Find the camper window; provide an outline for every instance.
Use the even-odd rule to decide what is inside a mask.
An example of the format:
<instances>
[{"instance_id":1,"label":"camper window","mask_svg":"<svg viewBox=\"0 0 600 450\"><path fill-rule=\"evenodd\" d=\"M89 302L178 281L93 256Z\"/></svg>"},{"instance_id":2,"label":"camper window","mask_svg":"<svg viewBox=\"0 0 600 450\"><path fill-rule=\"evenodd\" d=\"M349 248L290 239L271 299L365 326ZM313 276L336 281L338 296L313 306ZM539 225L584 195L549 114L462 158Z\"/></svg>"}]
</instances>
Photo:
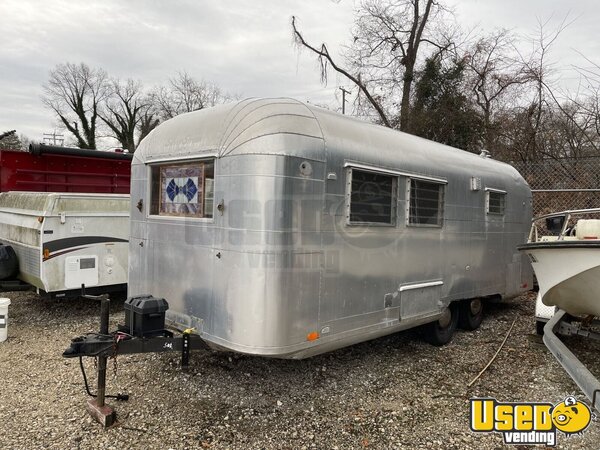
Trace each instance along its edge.
<instances>
[{"instance_id":1,"label":"camper window","mask_svg":"<svg viewBox=\"0 0 600 450\"><path fill-rule=\"evenodd\" d=\"M391 175L355 169L351 169L349 176L350 180L349 187L349 224L368 224L391 225L395 225L395 212L397 185L397 177Z\"/></svg>"},{"instance_id":2,"label":"camper window","mask_svg":"<svg viewBox=\"0 0 600 450\"><path fill-rule=\"evenodd\" d=\"M428 226L441 227L443 223L444 189L445 185L440 183L411 178L408 182L409 211L408 212L408 225L417 226Z\"/></svg>"},{"instance_id":3,"label":"camper window","mask_svg":"<svg viewBox=\"0 0 600 450\"><path fill-rule=\"evenodd\" d=\"M214 159L209 161L198 161L175 164L163 164L151 166L151 202L150 215L173 216L201 218L213 218Z\"/></svg>"},{"instance_id":4,"label":"camper window","mask_svg":"<svg viewBox=\"0 0 600 450\"><path fill-rule=\"evenodd\" d=\"M486 198L486 209L488 214L504 215L505 211L506 197L506 192L500 191L488 190Z\"/></svg>"}]
</instances>

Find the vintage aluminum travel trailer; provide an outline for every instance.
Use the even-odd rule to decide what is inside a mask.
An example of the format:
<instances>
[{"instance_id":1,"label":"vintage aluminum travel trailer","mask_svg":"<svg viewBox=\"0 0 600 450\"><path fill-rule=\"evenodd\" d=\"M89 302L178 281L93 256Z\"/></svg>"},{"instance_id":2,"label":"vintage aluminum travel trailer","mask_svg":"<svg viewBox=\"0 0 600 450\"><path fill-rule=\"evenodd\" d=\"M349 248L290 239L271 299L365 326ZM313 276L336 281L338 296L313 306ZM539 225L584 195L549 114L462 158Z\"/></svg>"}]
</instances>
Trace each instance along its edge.
<instances>
[{"instance_id":1,"label":"vintage aluminum travel trailer","mask_svg":"<svg viewBox=\"0 0 600 450\"><path fill-rule=\"evenodd\" d=\"M193 327L203 340L217 348L250 354L287 358L301 358L427 323L435 344L448 341L459 319L464 328L476 328L481 320L481 299L512 297L532 287L531 267L516 247L526 241L531 219L531 190L513 167L496 161L288 99L252 99L177 116L156 128L141 144L132 160L129 296L148 294L168 299L167 321L181 329Z\"/></svg>"},{"instance_id":2,"label":"vintage aluminum travel trailer","mask_svg":"<svg viewBox=\"0 0 600 450\"><path fill-rule=\"evenodd\" d=\"M101 293L118 290L125 290L127 281L129 218L129 195L123 194L5 192L0 194L0 243L13 248L15 253L5 254L0 265L0 271L5 274L7 266L14 266L17 270L16 276L21 280L35 287L43 294L54 296L79 295L83 284L87 293Z\"/></svg>"}]
</instances>

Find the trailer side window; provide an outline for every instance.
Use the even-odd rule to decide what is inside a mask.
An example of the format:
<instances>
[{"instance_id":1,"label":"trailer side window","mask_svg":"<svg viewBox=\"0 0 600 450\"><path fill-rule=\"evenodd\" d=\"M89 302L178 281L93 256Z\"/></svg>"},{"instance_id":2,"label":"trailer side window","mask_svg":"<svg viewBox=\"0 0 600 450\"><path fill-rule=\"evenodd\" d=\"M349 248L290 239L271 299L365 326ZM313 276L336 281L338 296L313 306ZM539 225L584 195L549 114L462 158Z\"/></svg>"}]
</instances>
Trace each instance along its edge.
<instances>
[{"instance_id":1,"label":"trailer side window","mask_svg":"<svg viewBox=\"0 0 600 450\"><path fill-rule=\"evenodd\" d=\"M419 226L428 226L441 227L443 223L444 189L445 185L437 182L433 182L416 179L409 179L409 198L408 225Z\"/></svg>"},{"instance_id":2,"label":"trailer side window","mask_svg":"<svg viewBox=\"0 0 600 450\"><path fill-rule=\"evenodd\" d=\"M151 206L150 211L151 215L203 218L213 218L213 212L214 159L209 161L199 161L174 164L151 165Z\"/></svg>"},{"instance_id":3,"label":"trailer side window","mask_svg":"<svg viewBox=\"0 0 600 450\"><path fill-rule=\"evenodd\" d=\"M487 213L490 214L500 215L504 215L505 211L506 197L506 193L499 191L488 190L486 197Z\"/></svg>"},{"instance_id":4,"label":"trailer side window","mask_svg":"<svg viewBox=\"0 0 600 450\"><path fill-rule=\"evenodd\" d=\"M395 210L397 186L397 177L392 175L385 174L355 169L352 169L350 173L351 182L349 192L349 223L356 224L366 224L370 223L374 224L395 225Z\"/></svg>"}]
</instances>

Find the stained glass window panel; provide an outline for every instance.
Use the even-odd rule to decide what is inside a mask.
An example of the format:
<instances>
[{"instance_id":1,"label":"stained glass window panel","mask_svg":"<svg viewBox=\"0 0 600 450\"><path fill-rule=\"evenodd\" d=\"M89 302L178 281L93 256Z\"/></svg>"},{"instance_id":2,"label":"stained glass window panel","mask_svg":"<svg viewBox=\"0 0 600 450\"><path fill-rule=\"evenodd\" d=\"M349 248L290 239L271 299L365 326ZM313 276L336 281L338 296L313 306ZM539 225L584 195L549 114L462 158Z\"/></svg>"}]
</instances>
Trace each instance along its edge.
<instances>
[{"instance_id":1,"label":"stained glass window panel","mask_svg":"<svg viewBox=\"0 0 600 450\"><path fill-rule=\"evenodd\" d=\"M160 167L160 215L169 215L203 217L203 194L204 164L190 164L188 165L166 166Z\"/></svg>"},{"instance_id":2,"label":"stained glass window panel","mask_svg":"<svg viewBox=\"0 0 600 450\"><path fill-rule=\"evenodd\" d=\"M150 210L150 215L191 217L196 218L213 218L214 160L203 160L183 163L175 163L150 166L151 187Z\"/></svg>"}]
</instances>

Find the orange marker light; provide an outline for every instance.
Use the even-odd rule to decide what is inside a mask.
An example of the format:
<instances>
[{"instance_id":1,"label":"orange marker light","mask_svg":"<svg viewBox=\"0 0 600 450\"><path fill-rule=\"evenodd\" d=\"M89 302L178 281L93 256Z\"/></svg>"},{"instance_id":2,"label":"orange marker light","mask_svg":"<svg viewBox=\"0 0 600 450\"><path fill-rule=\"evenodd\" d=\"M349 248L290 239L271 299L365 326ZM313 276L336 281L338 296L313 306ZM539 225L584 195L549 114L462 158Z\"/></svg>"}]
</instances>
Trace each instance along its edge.
<instances>
[{"instance_id":1,"label":"orange marker light","mask_svg":"<svg viewBox=\"0 0 600 450\"><path fill-rule=\"evenodd\" d=\"M50 255L50 252L48 248L44 248L43 253L43 259L48 259Z\"/></svg>"},{"instance_id":2,"label":"orange marker light","mask_svg":"<svg viewBox=\"0 0 600 450\"><path fill-rule=\"evenodd\" d=\"M312 332L307 335L307 340L309 341L313 341L319 338L320 337L318 332Z\"/></svg>"},{"instance_id":3,"label":"orange marker light","mask_svg":"<svg viewBox=\"0 0 600 450\"><path fill-rule=\"evenodd\" d=\"M38 216L37 220L38 220L39 223L42 223L44 221L44 217L42 216Z\"/></svg>"}]
</instances>

